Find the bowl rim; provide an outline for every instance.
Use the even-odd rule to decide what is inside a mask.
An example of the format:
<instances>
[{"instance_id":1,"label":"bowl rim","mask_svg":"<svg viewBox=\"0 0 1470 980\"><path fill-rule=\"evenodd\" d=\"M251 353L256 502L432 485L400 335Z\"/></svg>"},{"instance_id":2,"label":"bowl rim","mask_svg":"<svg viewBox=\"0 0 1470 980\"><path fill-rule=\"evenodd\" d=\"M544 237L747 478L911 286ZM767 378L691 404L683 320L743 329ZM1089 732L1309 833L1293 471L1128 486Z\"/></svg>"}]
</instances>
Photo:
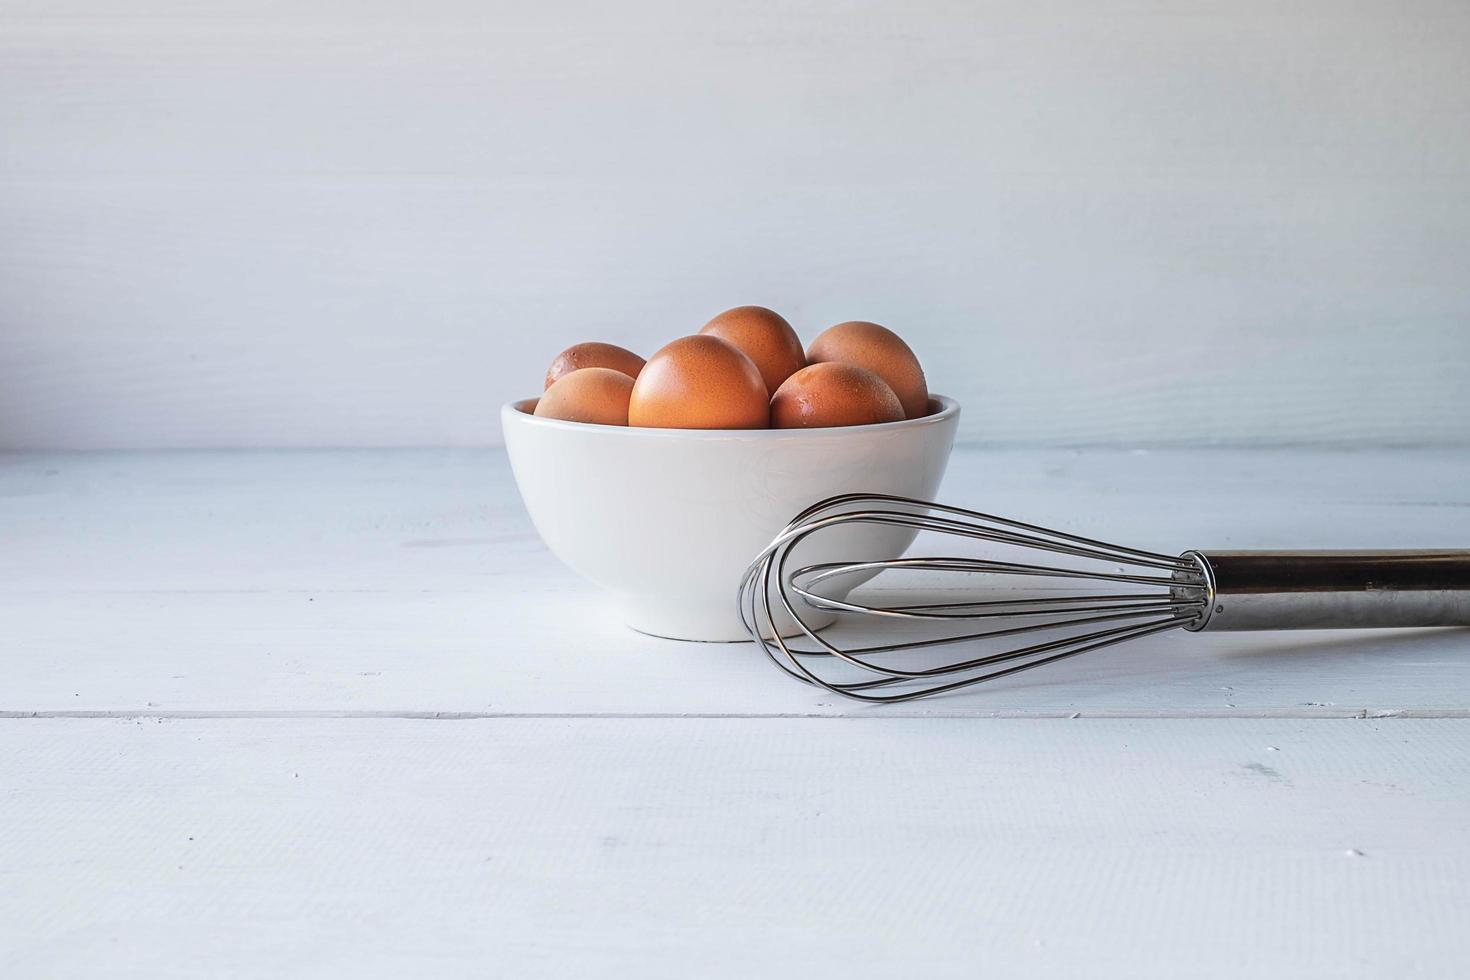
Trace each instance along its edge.
<instances>
[{"instance_id":1,"label":"bowl rim","mask_svg":"<svg viewBox=\"0 0 1470 980\"><path fill-rule=\"evenodd\" d=\"M931 404L937 402L939 407L928 414L914 419L906 419L895 422L847 426L800 428L734 429L701 429L637 427L577 422L534 416L526 406L533 405L540 397L516 399L503 404L501 408L502 421L513 420L517 424L576 432L603 431L621 438L678 438L699 440L801 438L808 434L850 433L854 435L939 425L959 415L959 402L947 396L931 392L929 396Z\"/></svg>"}]
</instances>

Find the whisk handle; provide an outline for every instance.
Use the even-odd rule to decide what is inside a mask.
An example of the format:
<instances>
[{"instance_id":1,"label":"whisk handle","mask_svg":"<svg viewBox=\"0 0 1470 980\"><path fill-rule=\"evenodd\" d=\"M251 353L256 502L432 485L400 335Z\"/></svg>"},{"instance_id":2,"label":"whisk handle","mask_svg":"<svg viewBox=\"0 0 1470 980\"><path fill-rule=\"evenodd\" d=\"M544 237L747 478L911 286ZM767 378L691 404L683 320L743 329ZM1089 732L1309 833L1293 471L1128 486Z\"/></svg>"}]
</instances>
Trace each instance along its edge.
<instances>
[{"instance_id":1,"label":"whisk handle","mask_svg":"<svg viewBox=\"0 0 1470 980\"><path fill-rule=\"evenodd\" d=\"M1455 626L1470 626L1470 550L1413 550L1409 551L1192 551L1185 554L1201 564L1211 599L1204 617L1189 629L1200 631Z\"/></svg>"}]
</instances>

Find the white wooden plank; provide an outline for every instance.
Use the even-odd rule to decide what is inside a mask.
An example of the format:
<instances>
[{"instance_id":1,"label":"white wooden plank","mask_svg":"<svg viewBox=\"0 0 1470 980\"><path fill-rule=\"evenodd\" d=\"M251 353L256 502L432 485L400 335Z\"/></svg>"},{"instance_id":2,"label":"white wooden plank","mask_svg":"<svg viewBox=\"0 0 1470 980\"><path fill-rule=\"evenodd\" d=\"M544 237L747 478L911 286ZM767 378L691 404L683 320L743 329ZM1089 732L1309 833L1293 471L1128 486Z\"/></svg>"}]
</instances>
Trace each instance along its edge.
<instances>
[{"instance_id":1,"label":"white wooden plank","mask_svg":"<svg viewBox=\"0 0 1470 980\"><path fill-rule=\"evenodd\" d=\"M0 721L0 970L10 977L399 976L409 973L515 976L887 977L903 975L1076 977L1458 977L1470 955L1470 721L1014 721L954 719L506 720L489 721Z\"/></svg>"},{"instance_id":2,"label":"white wooden plank","mask_svg":"<svg viewBox=\"0 0 1470 980\"><path fill-rule=\"evenodd\" d=\"M545 553L519 506L502 455L490 452L350 452L342 453L55 454L0 456L0 617L8 670L0 711L787 714L868 712L787 681L748 646L685 644L639 636L617 624L605 602ZM1418 451L1361 453L1228 451L1136 453L967 450L957 451L946 486L947 499L1150 547L1450 546L1470 541L1470 453ZM1012 679L990 689L902 708L916 714L1319 714L1464 712L1470 705L1470 643L1464 630L1159 637Z\"/></svg>"}]
</instances>

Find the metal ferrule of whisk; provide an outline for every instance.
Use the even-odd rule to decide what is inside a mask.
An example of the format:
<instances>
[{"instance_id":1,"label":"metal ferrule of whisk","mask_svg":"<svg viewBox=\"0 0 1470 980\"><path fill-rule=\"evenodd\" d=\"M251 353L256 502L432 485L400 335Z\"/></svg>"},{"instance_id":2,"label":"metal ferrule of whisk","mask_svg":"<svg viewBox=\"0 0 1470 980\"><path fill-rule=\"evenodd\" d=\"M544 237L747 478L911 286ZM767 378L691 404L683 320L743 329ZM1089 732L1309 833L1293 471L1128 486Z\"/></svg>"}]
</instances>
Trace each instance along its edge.
<instances>
[{"instance_id":1,"label":"metal ferrule of whisk","mask_svg":"<svg viewBox=\"0 0 1470 980\"><path fill-rule=\"evenodd\" d=\"M1174 556L1131 548L949 505L882 494L850 494L823 500L797 516L749 566L739 587L738 608L752 637L779 667L798 679L862 701L897 702L952 691L1168 630L1200 631L1470 626L1470 550L1338 551L1188 551ZM921 534L964 540L976 553L877 559L852 553L874 541L876 531L889 554L896 554ZM896 575L905 579L896 588L883 580Z\"/></svg>"}]
</instances>

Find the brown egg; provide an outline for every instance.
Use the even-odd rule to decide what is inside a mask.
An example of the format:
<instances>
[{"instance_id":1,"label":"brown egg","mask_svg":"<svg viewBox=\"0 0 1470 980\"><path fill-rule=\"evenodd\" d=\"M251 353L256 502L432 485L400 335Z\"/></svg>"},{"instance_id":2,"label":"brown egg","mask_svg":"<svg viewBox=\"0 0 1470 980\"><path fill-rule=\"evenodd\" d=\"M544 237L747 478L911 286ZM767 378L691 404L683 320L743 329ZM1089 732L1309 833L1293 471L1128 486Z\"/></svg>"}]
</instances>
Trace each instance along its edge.
<instances>
[{"instance_id":1,"label":"brown egg","mask_svg":"<svg viewBox=\"0 0 1470 980\"><path fill-rule=\"evenodd\" d=\"M767 387L768 395L772 395L788 377L806 365L806 360L797 334L786 320L774 311L760 306L741 306L726 311L713 318L700 330L701 334L716 336L727 341L742 351L755 363Z\"/></svg>"},{"instance_id":2,"label":"brown egg","mask_svg":"<svg viewBox=\"0 0 1470 980\"><path fill-rule=\"evenodd\" d=\"M921 365L909 346L893 332L877 324L863 321L850 321L833 326L816 337L808 349L807 358L810 363L843 362L866 368L884 380L898 397L907 418L916 418L928 414L928 389Z\"/></svg>"},{"instance_id":3,"label":"brown egg","mask_svg":"<svg viewBox=\"0 0 1470 980\"><path fill-rule=\"evenodd\" d=\"M634 385L629 410L629 425L640 427L712 429L741 429L768 428L769 406L765 385L755 364L736 347L717 337L702 334L676 339L652 355Z\"/></svg>"},{"instance_id":4,"label":"brown egg","mask_svg":"<svg viewBox=\"0 0 1470 980\"><path fill-rule=\"evenodd\" d=\"M781 385L771 402L771 425L775 428L832 427L902 421L905 417L903 407L892 389L874 372L838 361L811 365L795 373Z\"/></svg>"},{"instance_id":5,"label":"brown egg","mask_svg":"<svg viewBox=\"0 0 1470 980\"><path fill-rule=\"evenodd\" d=\"M577 422L627 426L629 421L629 407L634 381L624 373L608 368L595 367L578 369L562 376L544 391L534 410L536 416Z\"/></svg>"},{"instance_id":6,"label":"brown egg","mask_svg":"<svg viewBox=\"0 0 1470 980\"><path fill-rule=\"evenodd\" d=\"M644 365L644 360L636 354L621 347L599 342L588 342L574 345L561 352L552 362L545 377L544 388L548 389L561 377L573 371L592 367L609 368L635 379Z\"/></svg>"}]
</instances>

